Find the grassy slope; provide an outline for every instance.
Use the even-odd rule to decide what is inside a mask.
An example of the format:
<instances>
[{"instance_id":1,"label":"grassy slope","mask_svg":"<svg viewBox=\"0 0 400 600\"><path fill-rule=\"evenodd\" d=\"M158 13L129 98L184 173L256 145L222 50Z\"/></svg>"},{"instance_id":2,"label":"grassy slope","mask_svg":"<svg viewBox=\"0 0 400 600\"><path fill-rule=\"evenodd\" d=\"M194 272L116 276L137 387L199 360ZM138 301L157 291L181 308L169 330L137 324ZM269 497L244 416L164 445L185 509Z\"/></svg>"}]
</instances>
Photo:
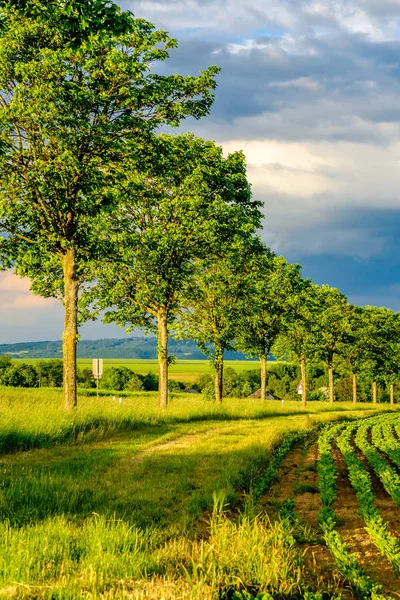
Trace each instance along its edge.
<instances>
[{"instance_id":1,"label":"grassy slope","mask_svg":"<svg viewBox=\"0 0 400 600\"><path fill-rule=\"evenodd\" d=\"M158 413L155 395L135 396L120 407L103 398L99 403L83 397L76 415L67 416L59 410L61 396L56 392L4 390L0 391L0 434L3 440L39 440L49 447L0 457L2 480L0 491L0 509L3 517L0 553L0 584L7 597L89 598L179 598L215 598L220 581L210 574L218 561L232 561L239 546L246 552L262 539L258 559L248 557L249 564L264 564L267 558L276 571L273 581L263 583L281 591L296 584L292 579L298 577L301 559L290 545L290 536L286 530L273 531L264 523L236 529L231 523L214 521L210 542L191 542L197 535L206 533L205 517L212 509L214 497L233 506L243 504L242 492L248 490L269 462L273 449L287 433L307 429L316 421L334 418L343 413L331 413L327 405L315 403L303 415L297 402L281 407L280 403L236 400L229 400L220 408L197 397L175 396L167 413ZM197 571L196 563L212 569L207 576ZM243 558L237 568L247 570ZM258 577L251 569L245 577Z\"/></svg>"}]
</instances>

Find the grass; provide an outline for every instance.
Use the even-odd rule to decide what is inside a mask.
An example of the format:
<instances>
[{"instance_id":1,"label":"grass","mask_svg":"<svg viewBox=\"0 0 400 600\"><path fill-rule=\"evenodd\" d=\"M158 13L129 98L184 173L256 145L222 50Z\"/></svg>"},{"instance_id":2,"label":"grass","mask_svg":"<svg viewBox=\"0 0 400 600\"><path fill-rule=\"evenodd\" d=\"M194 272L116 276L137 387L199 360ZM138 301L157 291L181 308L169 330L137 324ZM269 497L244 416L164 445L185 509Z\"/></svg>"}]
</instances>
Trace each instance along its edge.
<instances>
[{"instance_id":1,"label":"grass","mask_svg":"<svg viewBox=\"0 0 400 600\"><path fill-rule=\"evenodd\" d=\"M170 404L167 411L160 411L157 402L157 393L133 393L128 397L124 397L122 405L112 401L112 396L103 396L99 398L82 396L78 398L78 408L76 412L68 414L62 411L62 391L55 389L28 389L0 387L0 452L46 447L67 443L78 443L100 440L125 431L130 431L149 426L191 422L260 419L272 416L309 415L320 413L332 414L332 407L327 403L311 402L305 411L301 407L300 402L285 402L283 407L280 402L229 398L221 405L205 400L199 395L171 394ZM355 411L352 403L341 403L334 406L334 413L351 414L368 410L380 411L380 407L358 404Z\"/></svg>"},{"instance_id":2,"label":"grass","mask_svg":"<svg viewBox=\"0 0 400 600\"><path fill-rule=\"evenodd\" d=\"M323 598L312 593L320 585L306 575L302 551L296 547L290 522L273 523L255 514L252 502L272 480L281 459L290 446L285 440L297 438L320 423L370 411L372 406L361 406L354 412L351 404L332 407L327 404L311 403L304 412L299 404L229 399L220 407L197 396L176 394L165 412L158 411L156 394L134 394L120 405L109 398L80 397L77 412L68 415L61 410L62 394L54 390L23 390L4 388L0 390L0 514L0 597L57 599L90 598L139 598L250 599L265 591L265 598Z\"/></svg>"}]
</instances>

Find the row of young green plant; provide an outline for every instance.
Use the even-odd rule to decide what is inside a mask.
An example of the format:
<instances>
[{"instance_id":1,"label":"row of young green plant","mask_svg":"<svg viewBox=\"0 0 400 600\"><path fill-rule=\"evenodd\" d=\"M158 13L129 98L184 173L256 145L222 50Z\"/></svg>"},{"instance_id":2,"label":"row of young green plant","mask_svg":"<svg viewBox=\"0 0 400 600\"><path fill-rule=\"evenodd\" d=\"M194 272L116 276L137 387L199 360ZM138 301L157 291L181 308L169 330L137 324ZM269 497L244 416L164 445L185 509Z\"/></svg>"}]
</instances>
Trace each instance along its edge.
<instances>
[{"instance_id":1,"label":"row of young green plant","mask_svg":"<svg viewBox=\"0 0 400 600\"><path fill-rule=\"evenodd\" d=\"M373 381L391 382L397 376L399 319L389 310L350 307L340 291L302 279L300 265L291 265L264 246L258 236L262 221L261 203L252 198L242 151L224 157L221 147L192 135L169 135L156 133L164 125L178 126L186 117L206 117L212 105L218 67L211 66L197 76L163 75L157 72L157 62L166 60L177 41L111 2L82 3L49 3L41 0L4 4L0 37L0 91L3 103L0 118L0 268L13 268L17 274L30 277L33 293L62 299L66 311L63 337L63 382L66 409L76 405L78 323L104 314L103 320L129 328L141 326L158 334L159 404L165 407L168 402L168 336L192 337L212 360L215 370L215 399L222 401L224 350L235 347L261 360L261 398L266 393L266 360L273 345L286 356L293 355L302 367L303 405L307 405L307 360L323 360L329 374L330 401L334 402L333 369L335 360L346 360L353 375L356 402L356 376L365 370Z\"/></svg>"},{"instance_id":2,"label":"row of young green plant","mask_svg":"<svg viewBox=\"0 0 400 600\"><path fill-rule=\"evenodd\" d=\"M342 574L348 579L359 598L378 598L380 587L373 583L359 566L355 555L351 554L335 528L337 523L334 507L337 493L337 472L333 455L335 440L345 462L351 484L355 491L359 505L359 513L365 523L368 534L380 553L388 559L397 575L400 575L400 545L396 537L391 534L379 511L374 504L374 495L370 474L356 454L353 442L363 455L375 474L381 481L387 492L398 506L400 498L400 479L397 473L368 440L368 435L372 430L372 443L383 452L400 450L399 440L394 437L392 427L400 421L396 415L379 415L348 424L339 424L326 428L319 438L319 448L320 456L318 468L322 506L319 515L319 519L327 545L334 557ZM386 436L381 433L384 428Z\"/></svg>"},{"instance_id":3,"label":"row of young green plant","mask_svg":"<svg viewBox=\"0 0 400 600\"><path fill-rule=\"evenodd\" d=\"M350 551L348 546L336 529L338 521L334 510L334 506L337 496L337 471L333 455L333 444L336 437L344 428L346 424L341 423L331 426L327 426L318 439L319 457L318 466L319 486L321 502L321 507L318 517L327 547L334 558L340 573L349 584L358 598L377 600L383 598L380 594L381 586L370 579L359 564L356 555Z\"/></svg>"}]
</instances>

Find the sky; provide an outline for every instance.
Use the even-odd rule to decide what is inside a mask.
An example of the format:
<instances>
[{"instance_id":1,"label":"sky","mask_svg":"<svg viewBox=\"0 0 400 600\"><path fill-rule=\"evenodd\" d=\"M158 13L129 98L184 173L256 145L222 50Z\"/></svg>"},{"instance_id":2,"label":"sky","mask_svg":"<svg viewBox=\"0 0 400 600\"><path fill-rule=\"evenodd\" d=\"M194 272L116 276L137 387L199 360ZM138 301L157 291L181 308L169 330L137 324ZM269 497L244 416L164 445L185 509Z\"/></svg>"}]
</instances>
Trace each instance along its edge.
<instances>
[{"instance_id":1,"label":"sky","mask_svg":"<svg viewBox=\"0 0 400 600\"><path fill-rule=\"evenodd\" d=\"M304 276L339 288L354 304L372 304L400 310L400 60L400 0L261 0L256 4L243 0L148 0L138 1L126 0L120 5L178 38L179 45L162 67L163 71L195 74L213 63L221 67L214 103L209 116L199 121L187 120L182 129L216 141L227 152L242 149L245 153L254 197L265 202L262 238L276 253L302 265ZM7 272L0 274L0 343L60 339L62 330L62 308L57 301L35 297L29 291L29 282ZM91 322L81 329L82 338L121 337L123 329Z\"/></svg>"}]
</instances>

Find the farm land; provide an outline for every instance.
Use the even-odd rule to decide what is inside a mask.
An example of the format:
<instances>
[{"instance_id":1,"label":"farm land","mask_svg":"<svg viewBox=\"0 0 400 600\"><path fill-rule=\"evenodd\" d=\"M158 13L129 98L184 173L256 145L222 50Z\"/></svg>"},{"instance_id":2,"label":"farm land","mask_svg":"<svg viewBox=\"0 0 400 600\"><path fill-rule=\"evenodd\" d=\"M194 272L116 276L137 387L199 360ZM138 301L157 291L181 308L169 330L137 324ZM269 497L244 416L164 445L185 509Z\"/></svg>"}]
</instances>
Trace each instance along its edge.
<instances>
[{"instance_id":1,"label":"farm land","mask_svg":"<svg viewBox=\"0 0 400 600\"><path fill-rule=\"evenodd\" d=\"M400 500L400 416L395 408L379 405L310 402L305 410L300 403L227 398L221 406L195 395L173 394L167 411L159 411L156 393L133 394L120 405L107 398L80 397L75 414L61 411L62 390L1 388L0 393L1 426L0 441L1 497L1 594L8 598L193 598L197 599L238 598L395 598L399 584L400 550L397 538Z\"/></svg>"}]
</instances>

